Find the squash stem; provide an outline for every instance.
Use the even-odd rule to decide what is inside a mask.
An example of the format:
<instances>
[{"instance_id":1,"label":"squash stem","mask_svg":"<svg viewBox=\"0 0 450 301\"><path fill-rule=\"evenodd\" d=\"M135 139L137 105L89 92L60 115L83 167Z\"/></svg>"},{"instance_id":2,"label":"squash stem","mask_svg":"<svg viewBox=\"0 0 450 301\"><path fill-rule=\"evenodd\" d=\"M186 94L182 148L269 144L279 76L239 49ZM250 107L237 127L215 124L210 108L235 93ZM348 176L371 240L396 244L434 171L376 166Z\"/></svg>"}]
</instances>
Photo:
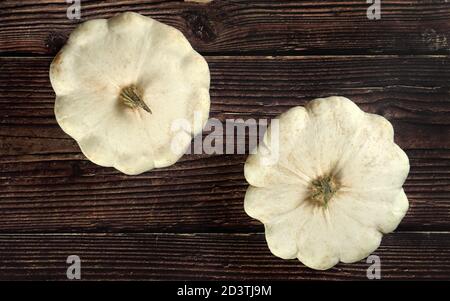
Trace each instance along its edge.
<instances>
[{"instance_id":1,"label":"squash stem","mask_svg":"<svg viewBox=\"0 0 450 301\"><path fill-rule=\"evenodd\" d=\"M122 89L119 96L120 100L126 105L134 109L139 107L143 109L147 112L151 114L153 114L151 110L142 99L142 96L138 89L135 85L131 85Z\"/></svg>"},{"instance_id":2,"label":"squash stem","mask_svg":"<svg viewBox=\"0 0 450 301\"><path fill-rule=\"evenodd\" d=\"M310 195L309 199L315 203L320 205L326 208L329 202L333 196L339 188L338 184L334 178L330 176L323 176L325 177L320 177L315 180L311 182L310 189Z\"/></svg>"}]
</instances>

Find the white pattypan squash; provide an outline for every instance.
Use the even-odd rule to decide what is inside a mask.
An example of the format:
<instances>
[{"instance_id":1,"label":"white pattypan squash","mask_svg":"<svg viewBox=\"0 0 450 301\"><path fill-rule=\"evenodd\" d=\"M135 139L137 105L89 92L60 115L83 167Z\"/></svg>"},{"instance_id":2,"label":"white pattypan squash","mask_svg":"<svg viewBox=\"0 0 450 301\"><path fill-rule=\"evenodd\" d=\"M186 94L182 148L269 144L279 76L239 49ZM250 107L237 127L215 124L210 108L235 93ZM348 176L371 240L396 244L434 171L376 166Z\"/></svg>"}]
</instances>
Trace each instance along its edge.
<instances>
[{"instance_id":1,"label":"white pattypan squash","mask_svg":"<svg viewBox=\"0 0 450 301\"><path fill-rule=\"evenodd\" d=\"M351 100L341 97L331 97L312 101L304 107L294 107L280 116L278 141L269 128L256 154L250 155L245 165L245 176L250 185L245 196L245 211L252 217L264 223L267 243L273 254L284 259L297 258L308 267L320 270L331 268L339 262L350 263L361 260L378 248L383 234L393 231L398 225L408 209L408 201L402 187L409 171L409 160L405 153L394 143L392 126L386 119L380 116L363 112ZM276 148L274 143L278 143L278 161L264 160Z\"/></svg>"},{"instance_id":2,"label":"white pattypan squash","mask_svg":"<svg viewBox=\"0 0 450 301\"><path fill-rule=\"evenodd\" d=\"M71 35L67 43L54 59L50 68L50 79L56 94L55 113L57 121L63 130L77 141L82 151L88 159L99 165L113 167L127 174L138 174L156 167L164 167L174 164L190 144L192 137L201 131L208 118L210 102L209 95L210 76L208 66L204 58L195 51L181 32L174 28L136 13L124 13L107 20L103 19L91 20L79 25ZM177 132L177 137L174 148L172 141L175 134L171 128L175 120L187 120L191 126L181 134Z\"/></svg>"}]
</instances>

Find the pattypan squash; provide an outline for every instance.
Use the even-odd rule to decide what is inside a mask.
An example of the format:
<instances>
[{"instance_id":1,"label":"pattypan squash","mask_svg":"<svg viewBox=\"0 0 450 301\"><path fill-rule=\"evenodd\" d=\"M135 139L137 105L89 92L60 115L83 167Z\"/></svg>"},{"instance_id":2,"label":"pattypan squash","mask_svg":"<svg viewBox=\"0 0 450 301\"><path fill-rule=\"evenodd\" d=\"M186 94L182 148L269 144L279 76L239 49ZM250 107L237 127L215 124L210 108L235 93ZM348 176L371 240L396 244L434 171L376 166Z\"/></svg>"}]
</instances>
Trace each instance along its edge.
<instances>
[{"instance_id":1,"label":"pattypan squash","mask_svg":"<svg viewBox=\"0 0 450 301\"><path fill-rule=\"evenodd\" d=\"M245 177L250 185L245 196L244 206L246 213L264 224L266 240L270 250L274 255L284 259L298 258L302 263L311 268L321 270L329 269L339 262L350 263L361 260L378 248L383 234L393 231L403 218L408 208L408 201L402 186L409 172L409 161L407 156L394 142L393 127L385 118L378 115L363 112L356 104L344 97L330 97L311 101L304 107L294 107L278 117L278 135L274 135L269 127L256 153L249 156L245 164ZM277 148L277 160L263 160L271 154Z\"/></svg>"},{"instance_id":2,"label":"pattypan squash","mask_svg":"<svg viewBox=\"0 0 450 301\"><path fill-rule=\"evenodd\" d=\"M139 14L129 12L120 14L109 19L99 19L87 21L76 28L70 36L68 41L52 62L50 69L50 80L56 95L54 110L57 122L66 133L76 140L85 156L94 163L103 166L114 167L125 174L134 175L156 168L169 166L175 163L190 145L192 137L200 132L208 118L210 103L209 93L210 77L208 66L204 58L195 51L181 32L174 28ZM177 120L187 120L191 126L181 134L172 132L173 123Z\"/></svg>"}]
</instances>

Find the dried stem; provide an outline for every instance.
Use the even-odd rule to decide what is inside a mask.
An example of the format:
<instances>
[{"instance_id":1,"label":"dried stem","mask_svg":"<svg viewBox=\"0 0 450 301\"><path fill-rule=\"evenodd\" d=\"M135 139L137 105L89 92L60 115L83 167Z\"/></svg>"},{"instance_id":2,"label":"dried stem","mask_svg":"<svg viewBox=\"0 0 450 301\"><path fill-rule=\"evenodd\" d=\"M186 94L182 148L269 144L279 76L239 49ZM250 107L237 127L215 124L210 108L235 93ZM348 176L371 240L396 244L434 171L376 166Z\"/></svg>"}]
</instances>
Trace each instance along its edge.
<instances>
[{"instance_id":1,"label":"dried stem","mask_svg":"<svg viewBox=\"0 0 450 301\"><path fill-rule=\"evenodd\" d=\"M142 96L138 88L134 85L130 85L122 89L119 96L122 102L126 105L132 108L137 108L139 107L143 109L147 112L151 114L152 112L151 110L145 103L142 99Z\"/></svg>"},{"instance_id":2,"label":"dried stem","mask_svg":"<svg viewBox=\"0 0 450 301\"><path fill-rule=\"evenodd\" d=\"M331 176L323 176L325 177L320 177L315 180L311 182L310 189L310 195L309 199L315 203L327 208L328 203L339 188L339 185L335 179Z\"/></svg>"}]
</instances>

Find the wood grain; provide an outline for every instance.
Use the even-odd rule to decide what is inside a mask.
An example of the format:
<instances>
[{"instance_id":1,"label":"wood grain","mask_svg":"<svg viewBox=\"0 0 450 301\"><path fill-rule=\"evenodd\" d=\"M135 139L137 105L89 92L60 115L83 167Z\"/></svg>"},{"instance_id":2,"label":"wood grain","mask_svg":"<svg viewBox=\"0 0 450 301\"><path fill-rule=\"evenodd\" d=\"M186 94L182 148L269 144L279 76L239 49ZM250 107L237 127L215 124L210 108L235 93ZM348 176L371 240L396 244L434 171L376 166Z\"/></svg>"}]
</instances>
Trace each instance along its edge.
<instances>
[{"instance_id":1,"label":"wood grain","mask_svg":"<svg viewBox=\"0 0 450 301\"><path fill-rule=\"evenodd\" d=\"M337 0L317 1L235 0L230 1L218 0L206 4L178 1L133 1L129 0L115 1L82 1L82 20L69 20L66 16L66 11L69 5L59 0L26 0L22 1L6 0L0 1L0 54L56 54L76 25L83 21L96 18L108 18L119 12L136 11L178 28L186 35L196 49L204 53L237 54L274 54L278 53L291 54L369 54L373 53L396 54L445 54L450 52L449 41L450 19L450 2L443 0L424 1L420 0L382 0L381 20L369 20L366 14L369 4L360 0L341 1Z\"/></svg>"},{"instance_id":2,"label":"wood grain","mask_svg":"<svg viewBox=\"0 0 450 301\"><path fill-rule=\"evenodd\" d=\"M81 276L83 280L110 280L114 279L155 280L288 280L366 280L366 270L370 265L365 260L352 264L340 264L327 271L315 271L307 268L296 260L282 260L273 256L267 248L263 234L211 234L102 234L0 235L0 279L65 280L67 267L66 260L69 255L78 255L81 260ZM435 279L448 280L450 272L450 233L403 232L385 236L381 246L374 254L381 258L381 279Z\"/></svg>"},{"instance_id":3,"label":"wood grain","mask_svg":"<svg viewBox=\"0 0 450 301\"><path fill-rule=\"evenodd\" d=\"M339 1L215 0L205 4L190 1L134 0L107 1L82 0L82 20L68 20L66 16L67 3L59 0L2 0L0 4L0 280L66 280L67 255L80 255L82 262L82 280L306 280L364 280L369 265L364 261L354 264L340 264L327 272L312 271L295 260L286 261L276 258L268 251L261 224L244 214L243 201L247 186L242 170L248 153L235 155L186 155L173 166L130 177L109 168L99 167L85 159L75 142L57 126L53 113L54 95L48 79L49 63L78 23L95 18L108 18L123 11L135 11L179 28L199 52L206 55L211 71L211 116L224 123L226 119L273 118L288 109L317 97L341 95L351 98L364 110L386 116L394 125L396 141L410 157L411 171L404 187L410 201L410 209L397 231L384 237L381 247L374 253L381 257L382 279L433 279L450 280L450 120L450 2L446 0L383 0L381 20L369 20L365 14L369 4L360 0ZM237 137L236 143L247 145L247 135ZM234 142L230 138L216 137L226 143Z\"/></svg>"},{"instance_id":4,"label":"wood grain","mask_svg":"<svg viewBox=\"0 0 450 301\"><path fill-rule=\"evenodd\" d=\"M53 113L54 96L48 78L49 58L0 58L0 232L112 232L237 232L262 231L262 226L244 213L242 203L247 185L243 176L243 165L247 155L188 155L174 166L132 177L123 175L112 169L99 167L85 160L74 141L57 126ZM412 205L399 230L448 230L450 224L450 58L446 56L334 56L282 57L212 57L207 57L212 73L212 97L211 116L223 121L227 118L271 118L293 106L303 104L312 98L337 94L347 96L355 101L365 110L383 115L393 123L398 144L406 150L411 162L411 172L404 186Z\"/></svg>"}]
</instances>

